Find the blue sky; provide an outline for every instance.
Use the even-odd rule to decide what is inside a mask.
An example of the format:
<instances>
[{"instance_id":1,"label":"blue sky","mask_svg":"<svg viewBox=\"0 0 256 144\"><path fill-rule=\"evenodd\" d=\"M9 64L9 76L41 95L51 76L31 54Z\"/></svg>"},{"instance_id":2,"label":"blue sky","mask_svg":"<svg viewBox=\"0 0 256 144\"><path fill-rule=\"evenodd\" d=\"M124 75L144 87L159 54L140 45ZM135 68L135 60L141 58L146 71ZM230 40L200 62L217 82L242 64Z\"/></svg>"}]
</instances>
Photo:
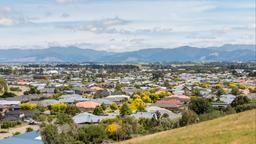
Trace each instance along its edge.
<instances>
[{"instance_id":1,"label":"blue sky","mask_svg":"<svg viewBox=\"0 0 256 144\"><path fill-rule=\"evenodd\" d=\"M117 51L131 51L146 48L169 48L186 45L199 47L218 46L225 44L255 44L255 0L157 0L0 0L0 48L43 48L53 46L77 46L83 48L89 48L98 50Z\"/></svg>"}]
</instances>

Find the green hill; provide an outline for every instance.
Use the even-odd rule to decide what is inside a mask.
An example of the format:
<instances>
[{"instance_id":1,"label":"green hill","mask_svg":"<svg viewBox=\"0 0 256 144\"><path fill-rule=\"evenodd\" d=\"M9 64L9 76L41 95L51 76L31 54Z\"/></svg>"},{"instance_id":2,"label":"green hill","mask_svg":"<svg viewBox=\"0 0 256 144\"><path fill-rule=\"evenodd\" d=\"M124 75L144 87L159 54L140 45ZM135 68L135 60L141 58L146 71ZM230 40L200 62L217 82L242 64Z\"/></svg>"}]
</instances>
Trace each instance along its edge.
<instances>
[{"instance_id":1,"label":"green hill","mask_svg":"<svg viewBox=\"0 0 256 144\"><path fill-rule=\"evenodd\" d=\"M231 115L216 119L180 128L171 130L150 135L140 137L125 141L119 143L126 144L256 144L256 110L252 110L245 112Z\"/></svg>"}]
</instances>

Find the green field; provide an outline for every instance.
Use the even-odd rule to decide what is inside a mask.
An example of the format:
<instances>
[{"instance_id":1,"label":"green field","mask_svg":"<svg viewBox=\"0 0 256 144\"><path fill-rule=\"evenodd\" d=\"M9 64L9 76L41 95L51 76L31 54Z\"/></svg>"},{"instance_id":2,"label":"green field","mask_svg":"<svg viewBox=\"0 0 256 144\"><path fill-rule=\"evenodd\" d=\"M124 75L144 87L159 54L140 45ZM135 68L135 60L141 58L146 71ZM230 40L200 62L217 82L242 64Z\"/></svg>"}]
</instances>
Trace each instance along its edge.
<instances>
[{"instance_id":1,"label":"green field","mask_svg":"<svg viewBox=\"0 0 256 144\"><path fill-rule=\"evenodd\" d=\"M256 110L251 110L243 113L235 114L212 120L196 124L181 128L171 130L150 135L140 137L125 141L119 143L126 144L256 144Z\"/></svg>"}]
</instances>

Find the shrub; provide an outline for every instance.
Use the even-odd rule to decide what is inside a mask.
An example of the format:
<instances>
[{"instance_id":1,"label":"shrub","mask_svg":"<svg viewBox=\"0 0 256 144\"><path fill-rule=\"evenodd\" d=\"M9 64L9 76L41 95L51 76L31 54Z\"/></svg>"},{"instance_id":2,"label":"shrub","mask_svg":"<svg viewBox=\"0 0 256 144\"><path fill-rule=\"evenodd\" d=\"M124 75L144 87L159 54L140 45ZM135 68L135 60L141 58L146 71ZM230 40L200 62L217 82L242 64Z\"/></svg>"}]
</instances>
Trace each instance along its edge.
<instances>
[{"instance_id":1,"label":"shrub","mask_svg":"<svg viewBox=\"0 0 256 144\"><path fill-rule=\"evenodd\" d=\"M235 110L236 108L236 112L242 112L247 110L256 109L256 104L255 103L252 103L248 104L240 105L236 106Z\"/></svg>"},{"instance_id":2,"label":"shrub","mask_svg":"<svg viewBox=\"0 0 256 144\"><path fill-rule=\"evenodd\" d=\"M73 116L76 115L76 114L81 112L79 108L73 105L68 105L66 109L66 113Z\"/></svg>"},{"instance_id":3,"label":"shrub","mask_svg":"<svg viewBox=\"0 0 256 144\"><path fill-rule=\"evenodd\" d=\"M179 122L180 124L180 126L184 126L198 122L199 119L197 114L193 111L189 110L185 110L184 112L183 110L182 117Z\"/></svg>"},{"instance_id":4,"label":"shrub","mask_svg":"<svg viewBox=\"0 0 256 144\"><path fill-rule=\"evenodd\" d=\"M195 98L194 100L193 98L189 104L189 109L190 109L197 113L198 114L202 114L208 112L209 112L213 109L211 104L208 99L202 98Z\"/></svg>"},{"instance_id":5,"label":"shrub","mask_svg":"<svg viewBox=\"0 0 256 144\"><path fill-rule=\"evenodd\" d=\"M100 106L98 106L94 109L93 114L98 115L99 115L99 116L104 114L104 110L103 110L102 106L98 105Z\"/></svg>"},{"instance_id":6,"label":"shrub","mask_svg":"<svg viewBox=\"0 0 256 144\"><path fill-rule=\"evenodd\" d=\"M111 109L113 110L117 110L118 109L118 105L116 103L112 103L110 106Z\"/></svg>"},{"instance_id":7,"label":"shrub","mask_svg":"<svg viewBox=\"0 0 256 144\"><path fill-rule=\"evenodd\" d=\"M43 127L40 134L41 134L42 138L44 144L59 144L60 142L60 138L58 134L58 130L56 126L52 125L45 125L47 126Z\"/></svg>"},{"instance_id":8,"label":"shrub","mask_svg":"<svg viewBox=\"0 0 256 144\"><path fill-rule=\"evenodd\" d=\"M238 96L232 101L231 106L234 107L235 107L239 105L247 104L251 101L250 100L248 97L242 96Z\"/></svg>"},{"instance_id":9,"label":"shrub","mask_svg":"<svg viewBox=\"0 0 256 144\"><path fill-rule=\"evenodd\" d=\"M113 123L108 125L107 126L105 130L107 133L111 135L116 133L120 128L120 125L116 124L117 123Z\"/></svg>"},{"instance_id":10,"label":"shrub","mask_svg":"<svg viewBox=\"0 0 256 144\"><path fill-rule=\"evenodd\" d=\"M132 111L129 107L127 103L125 103L121 106L120 111L121 116L129 115L133 112Z\"/></svg>"},{"instance_id":11,"label":"shrub","mask_svg":"<svg viewBox=\"0 0 256 144\"><path fill-rule=\"evenodd\" d=\"M67 114L65 113L57 113L56 118L57 118L56 123L62 125L67 123L71 123L72 122L72 118Z\"/></svg>"},{"instance_id":12,"label":"shrub","mask_svg":"<svg viewBox=\"0 0 256 144\"><path fill-rule=\"evenodd\" d=\"M79 128L78 133L78 139L85 144L100 143L102 143L105 138L106 140L107 136L107 135L103 126L101 125L86 125L86 126Z\"/></svg>"},{"instance_id":13,"label":"shrub","mask_svg":"<svg viewBox=\"0 0 256 144\"><path fill-rule=\"evenodd\" d=\"M67 104L66 104L62 102L58 102L60 103L51 104L49 105L49 109L54 112L62 112L66 111L67 107L68 107Z\"/></svg>"},{"instance_id":14,"label":"shrub","mask_svg":"<svg viewBox=\"0 0 256 144\"><path fill-rule=\"evenodd\" d=\"M1 123L1 128L5 129L17 126L17 125L21 124L21 123L17 121L3 120Z\"/></svg>"},{"instance_id":15,"label":"shrub","mask_svg":"<svg viewBox=\"0 0 256 144\"><path fill-rule=\"evenodd\" d=\"M37 104L23 103L21 104L20 105L21 109L30 110L37 108Z\"/></svg>"},{"instance_id":16,"label":"shrub","mask_svg":"<svg viewBox=\"0 0 256 144\"><path fill-rule=\"evenodd\" d=\"M34 130L30 127L28 127L27 129L26 127L26 132L32 132Z\"/></svg>"},{"instance_id":17,"label":"shrub","mask_svg":"<svg viewBox=\"0 0 256 144\"><path fill-rule=\"evenodd\" d=\"M14 135L13 136L21 134L20 132L16 132L12 134Z\"/></svg>"},{"instance_id":18,"label":"shrub","mask_svg":"<svg viewBox=\"0 0 256 144\"><path fill-rule=\"evenodd\" d=\"M18 87L10 87L10 91L20 91L22 90Z\"/></svg>"},{"instance_id":19,"label":"shrub","mask_svg":"<svg viewBox=\"0 0 256 144\"><path fill-rule=\"evenodd\" d=\"M207 113L200 115L199 116L199 120L202 121L211 120L225 115L226 114L222 111L215 110L209 113Z\"/></svg>"}]
</instances>

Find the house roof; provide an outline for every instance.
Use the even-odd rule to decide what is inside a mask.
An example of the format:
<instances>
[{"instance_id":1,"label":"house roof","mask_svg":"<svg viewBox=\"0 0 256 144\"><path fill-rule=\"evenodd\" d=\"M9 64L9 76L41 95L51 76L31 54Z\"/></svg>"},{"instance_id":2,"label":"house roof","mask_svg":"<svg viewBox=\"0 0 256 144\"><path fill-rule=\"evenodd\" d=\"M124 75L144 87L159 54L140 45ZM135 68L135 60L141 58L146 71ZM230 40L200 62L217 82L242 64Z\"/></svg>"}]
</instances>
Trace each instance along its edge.
<instances>
[{"instance_id":1,"label":"house roof","mask_svg":"<svg viewBox=\"0 0 256 144\"><path fill-rule=\"evenodd\" d=\"M121 101L127 99L127 101L130 97L126 95L109 95L111 96L106 96L108 97L104 98L114 102L117 101Z\"/></svg>"},{"instance_id":2,"label":"house roof","mask_svg":"<svg viewBox=\"0 0 256 144\"><path fill-rule=\"evenodd\" d=\"M228 95L221 95L220 97L220 101L225 102L227 104L231 104L233 100L234 100L236 96L235 96L231 94L226 94Z\"/></svg>"},{"instance_id":3,"label":"house roof","mask_svg":"<svg viewBox=\"0 0 256 144\"><path fill-rule=\"evenodd\" d=\"M72 95L64 95L59 97L59 99L60 97L59 102L63 102L72 103L78 101L85 101L89 99L83 97L83 96L75 94L70 94Z\"/></svg>"},{"instance_id":4,"label":"house roof","mask_svg":"<svg viewBox=\"0 0 256 144\"><path fill-rule=\"evenodd\" d=\"M33 131L34 132L30 132L26 133L11 137L6 139L0 140L0 144L43 144L43 143L40 137L39 136L39 132Z\"/></svg>"},{"instance_id":5,"label":"house roof","mask_svg":"<svg viewBox=\"0 0 256 144\"><path fill-rule=\"evenodd\" d=\"M154 112L154 113L158 111L159 113L160 111L161 115L166 114L168 114L169 118L172 119L176 119L181 117L181 113L177 113L177 114L171 111L164 108L163 108L156 106L149 106L151 107L147 107L146 110L149 112Z\"/></svg>"},{"instance_id":6,"label":"house roof","mask_svg":"<svg viewBox=\"0 0 256 144\"><path fill-rule=\"evenodd\" d=\"M84 102L80 102L76 103L76 106L82 108L96 108L96 106L101 105L99 103L92 101L86 101Z\"/></svg>"},{"instance_id":7,"label":"house roof","mask_svg":"<svg viewBox=\"0 0 256 144\"><path fill-rule=\"evenodd\" d=\"M172 95L164 98L165 99L176 99L182 102L189 101L190 99L190 97L183 95Z\"/></svg>"},{"instance_id":8,"label":"house roof","mask_svg":"<svg viewBox=\"0 0 256 144\"><path fill-rule=\"evenodd\" d=\"M0 105L18 105L22 102L18 101L10 101L4 100L0 100Z\"/></svg>"},{"instance_id":9,"label":"house roof","mask_svg":"<svg viewBox=\"0 0 256 144\"><path fill-rule=\"evenodd\" d=\"M85 113L81 113L73 117L74 122L78 124L85 123L96 123L100 121L100 117L87 112L83 112Z\"/></svg>"},{"instance_id":10,"label":"house roof","mask_svg":"<svg viewBox=\"0 0 256 144\"><path fill-rule=\"evenodd\" d=\"M149 119L153 118L155 114L151 112L137 112L133 114L130 115L133 117L137 119L142 118L149 118Z\"/></svg>"},{"instance_id":11,"label":"house roof","mask_svg":"<svg viewBox=\"0 0 256 144\"><path fill-rule=\"evenodd\" d=\"M102 104L103 104L103 103L107 105L111 105L113 102L107 99L93 99L91 100L97 103Z\"/></svg>"}]
</instances>

